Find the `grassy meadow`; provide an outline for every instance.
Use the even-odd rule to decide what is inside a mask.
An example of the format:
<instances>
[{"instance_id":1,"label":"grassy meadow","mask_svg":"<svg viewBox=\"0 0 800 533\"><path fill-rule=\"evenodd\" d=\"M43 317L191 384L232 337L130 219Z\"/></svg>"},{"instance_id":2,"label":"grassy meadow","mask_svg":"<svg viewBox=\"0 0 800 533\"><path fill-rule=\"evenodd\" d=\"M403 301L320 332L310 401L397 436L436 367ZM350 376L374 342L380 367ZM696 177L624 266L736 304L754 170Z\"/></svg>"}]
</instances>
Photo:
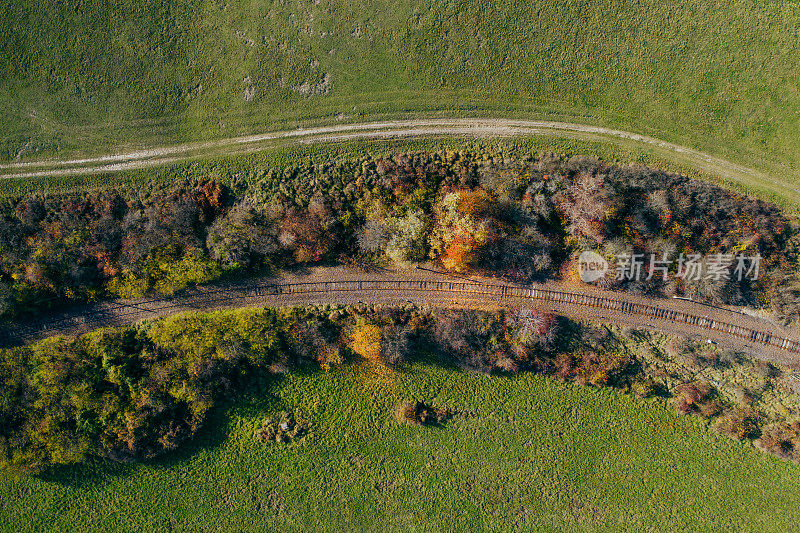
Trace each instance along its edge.
<instances>
[{"instance_id":1,"label":"grassy meadow","mask_svg":"<svg viewBox=\"0 0 800 533\"><path fill-rule=\"evenodd\" d=\"M6 159L70 154L220 137L314 123L352 122L391 117L476 115L565 119L629 130L684 144L755 167L788 181L800 182L800 70L799 55L800 7L794 3L736 0L724 3L705 0L619 2L614 0L522 2L452 0L433 3L411 0L349 1L183 0L176 2L21 2L5 0L0 11L0 122L2 157Z\"/></svg>"},{"instance_id":2,"label":"grassy meadow","mask_svg":"<svg viewBox=\"0 0 800 533\"><path fill-rule=\"evenodd\" d=\"M566 385L531 373L512 378L466 373L422 363L397 371L355 364L325 373L290 372L276 379L268 389L218 415L190 446L158 460L140 464L94 464L66 468L42 478L0 478L0 529L9 531L74 530L140 531L357 530L598 530L786 530L800 518L796 503L800 482L798 466L760 453L750 447L711 433L693 418L677 416L659 400L643 400L604 389ZM313 423L312 434L289 444L262 444L252 436L261 421L281 410L294 410ZM441 427L421 427L399 424L392 415L396 404L406 400L419 400L460 412Z\"/></svg>"}]
</instances>

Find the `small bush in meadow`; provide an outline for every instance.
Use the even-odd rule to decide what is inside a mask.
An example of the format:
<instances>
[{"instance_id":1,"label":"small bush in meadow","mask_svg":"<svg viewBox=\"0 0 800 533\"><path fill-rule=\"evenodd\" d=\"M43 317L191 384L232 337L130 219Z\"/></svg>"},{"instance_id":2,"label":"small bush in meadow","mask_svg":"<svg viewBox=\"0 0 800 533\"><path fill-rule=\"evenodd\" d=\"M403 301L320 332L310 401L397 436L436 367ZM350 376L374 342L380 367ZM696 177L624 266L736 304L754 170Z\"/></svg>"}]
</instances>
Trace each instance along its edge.
<instances>
[{"instance_id":1,"label":"small bush in meadow","mask_svg":"<svg viewBox=\"0 0 800 533\"><path fill-rule=\"evenodd\" d=\"M448 409L435 408L419 401L413 402L406 402L397 407L396 414L397 418L402 422L414 425L436 424L440 424L446 421L452 415Z\"/></svg>"}]
</instances>

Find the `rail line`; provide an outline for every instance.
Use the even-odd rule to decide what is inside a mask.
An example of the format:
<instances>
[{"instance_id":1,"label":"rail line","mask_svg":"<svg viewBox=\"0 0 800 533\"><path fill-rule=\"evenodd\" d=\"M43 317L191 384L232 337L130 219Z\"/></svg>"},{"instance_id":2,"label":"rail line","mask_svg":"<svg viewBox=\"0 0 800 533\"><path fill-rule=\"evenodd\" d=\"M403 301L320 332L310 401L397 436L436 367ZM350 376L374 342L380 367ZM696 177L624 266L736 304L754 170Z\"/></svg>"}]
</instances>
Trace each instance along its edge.
<instances>
[{"instance_id":1,"label":"rail line","mask_svg":"<svg viewBox=\"0 0 800 533\"><path fill-rule=\"evenodd\" d=\"M621 298L548 289L471 281L453 281L397 279L364 279L360 280L326 281L291 283L263 283L246 286L198 290L176 297L151 299L130 303L119 302L88 310L82 315L40 321L16 328L14 337L24 340L44 333L57 334L78 326L101 325L105 322L123 323L133 321L144 313L158 315L173 309L190 307L207 308L235 300L277 299L289 295L376 292L452 294L490 299L501 305L523 305L529 301L547 302L611 311L626 315L648 317L716 332L795 354L800 354L800 342L768 331L745 327L729 322L658 306L638 303Z\"/></svg>"}]
</instances>

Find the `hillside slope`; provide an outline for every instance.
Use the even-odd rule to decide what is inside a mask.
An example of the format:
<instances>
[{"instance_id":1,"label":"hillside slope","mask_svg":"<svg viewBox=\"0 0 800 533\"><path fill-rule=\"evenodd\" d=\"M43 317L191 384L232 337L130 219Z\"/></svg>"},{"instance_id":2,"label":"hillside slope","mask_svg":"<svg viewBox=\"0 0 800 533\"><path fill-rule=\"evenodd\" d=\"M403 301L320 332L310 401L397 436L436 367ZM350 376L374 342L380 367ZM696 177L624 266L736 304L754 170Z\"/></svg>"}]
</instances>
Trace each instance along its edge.
<instances>
[{"instance_id":1,"label":"hillside slope","mask_svg":"<svg viewBox=\"0 0 800 533\"><path fill-rule=\"evenodd\" d=\"M700 0L622 3L608 0L527 3L448 1L434 3L384 0L354 3L326 1L200 1L114 3L4 1L0 16L0 119L3 158L50 155L222 137L304 124L446 112L452 114L563 118L649 134L797 178L800 95L800 67L797 62L800 19L797 5L738 1L724 5Z\"/></svg>"}]
</instances>

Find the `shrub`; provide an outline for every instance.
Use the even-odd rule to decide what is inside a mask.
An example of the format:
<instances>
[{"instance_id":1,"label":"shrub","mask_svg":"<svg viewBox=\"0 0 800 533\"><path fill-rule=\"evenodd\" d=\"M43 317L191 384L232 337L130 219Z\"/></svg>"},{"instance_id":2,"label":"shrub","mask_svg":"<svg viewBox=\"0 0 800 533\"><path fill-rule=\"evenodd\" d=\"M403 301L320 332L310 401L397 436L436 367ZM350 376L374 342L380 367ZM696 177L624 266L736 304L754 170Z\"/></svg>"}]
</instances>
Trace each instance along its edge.
<instances>
[{"instance_id":1,"label":"shrub","mask_svg":"<svg viewBox=\"0 0 800 533\"><path fill-rule=\"evenodd\" d=\"M632 393L641 398L647 398L659 394L662 388L663 387L651 377L648 376L642 379L637 379L632 382L630 386L630 389Z\"/></svg>"},{"instance_id":2,"label":"shrub","mask_svg":"<svg viewBox=\"0 0 800 533\"><path fill-rule=\"evenodd\" d=\"M207 245L211 257L227 267L237 266L247 269L258 266L269 262L269 257L275 254L278 249L277 234L274 222L263 212L257 209L248 202L243 202L232 208L225 217L218 218L208 230Z\"/></svg>"},{"instance_id":3,"label":"shrub","mask_svg":"<svg viewBox=\"0 0 800 533\"><path fill-rule=\"evenodd\" d=\"M485 206L488 202L485 192L477 191L459 191L446 194L437 208L437 223L431 237L431 255L440 259L446 269L461 272L478 262L482 248L487 242L492 232L492 220L489 214L493 210ZM461 201L466 198L466 204Z\"/></svg>"},{"instance_id":4,"label":"shrub","mask_svg":"<svg viewBox=\"0 0 800 533\"><path fill-rule=\"evenodd\" d=\"M300 317L295 315L287 319L291 348L301 359L317 361L324 370L345 362L338 341L338 328L333 325L330 320L325 320L318 317Z\"/></svg>"},{"instance_id":5,"label":"shrub","mask_svg":"<svg viewBox=\"0 0 800 533\"><path fill-rule=\"evenodd\" d=\"M106 290L112 295L124 298L130 298L141 297L151 292L171 295L191 285L205 283L218 279L222 273L220 266L216 261L210 260L200 252L196 252L176 260L162 260L157 257L149 258L137 272L126 270L106 284Z\"/></svg>"},{"instance_id":6,"label":"shrub","mask_svg":"<svg viewBox=\"0 0 800 533\"><path fill-rule=\"evenodd\" d=\"M555 360L555 376L564 381L573 380L583 385L603 386L616 384L630 365L630 359L623 354L617 354L606 351L599 352L587 350L578 353L566 352L558 354Z\"/></svg>"},{"instance_id":7,"label":"shrub","mask_svg":"<svg viewBox=\"0 0 800 533\"><path fill-rule=\"evenodd\" d=\"M753 439L759 436L759 414L751 408L736 408L725 413L716 419L712 427L716 431L722 434L738 440Z\"/></svg>"},{"instance_id":8,"label":"shrub","mask_svg":"<svg viewBox=\"0 0 800 533\"><path fill-rule=\"evenodd\" d=\"M483 189L477 189L470 191L464 191L460 192L455 203L455 209L459 215L472 217L478 219L493 217L498 206L496 201Z\"/></svg>"},{"instance_id":9,"label":"shrub","mask_svg":"<svg viewBox=\"0 0 800 533\"><path fill-rule=\"evenodd\" d=\"M357 242L360 249L366 252L374 252L383 251L387 241L386 229L378 222L373 220L368 220L359 230L357 236Z\"/></svg>"},{"instance_id":10,"label":"shrub","mask_svg":"<svg viewBox=\"0 0 800 533\"><path fill-rule=\"evenodd\" d=\"M795 462L800 462L800 422L795 421L790 423L781 422L770 424L762 428L760 439L756 443L759 448L767 452Z\"/></svg>"},{"instance_id":11,"label":"shrub","mask_svg":"<svg viewBox=\"0 0 800 533\"><path fill-rule=\"evenodd\" d=\"M337 248L340 238L335 226L336 221L327 207L323 204L317 204L316 209L302 210L293 207L287 210L280 223L280 231L278 235L278 240L281 246L292 253L295 261L300 262L317 262L324 258Z\"/></svg>"},{"instance_id":12,"label":"shrub","mask_svg":"<svg viewBox=\"0 0 800 533\"><path fill-rule=\"evenodd\" d=\"M490 314L476 311L465 311L443 310L437 312L433 317L430 332L433 343L444 358L455 364L476 370L489 371L494 367L501 347L501 336L502 328L497 317Z\"/></svg>"},{"instance_id":13,"label":"shrub","mask_svg":"<svg viewBox=\"0 0 800 533\"><path fill-rule=\"evenodd\" d=\"M398 263L404 263L424 260L427 254L426 239L426 225L422 211L414 211L401 218L390 218L385 221L384 226L387 238L385 249L386 254L389 258Z\"/></svg>"},{"instance_id":14,"label":"shrub","mask_svg":"<svg viewBox=\"0 0 800 533\"><path fill-rule=\"evenodd\" d=\"M446 421L451 415L450 410L439 408L434 408L420 401L408 402L399 405L396 411L396 415L399 421L413 425L440 424Z\"/></svg>"},{"instance_id":15,"label":"shrub","mask_svg":"<svg viewBox=\"0 0 800 533\"><path fill-rule=\"evenodd\" d=\"M711 385L705 382L683 383L673 389L673 402L677 410L681 413L685 414L694 413L704 417L709 418L719 413L722 409L722 403L717 397L716 392Z\"/></svg>"},{"instance_id":16,"label":"shrub","mask_svg":"<svg viewBox=\"0 0 800 533\"><path fill-rule=\"evenodd\" d=\"M383 358L389 363L394 364L405 362L410 357L412 350L412 333L409 328L396 326L387 329L383 332L381 342Z\"/></svg>"},{"instance_id":17,"label":"shrub","mask_svg":"<svg viewBox=\"0 0 800 533\"><path fill-rule=\"evenodd\" d=\"M579 239L584 239L597 244L602 242L605 238L604 231L608 213L607 212L610 208L608 200L609 194L605 187L604 177L593 171L582 171L574 179L569 189L563 192L558 199L558 208L568 221L567 231Z\"/></svg>"},{"instance_id":18,"label":"shrub","mask_svg":"<svg viewBox=\"0 0 800 533\"><path fill-rule=\"evenodd\" d=\"M511 280L525 282L541 277L551 272L553 265L553 259L551 254L552 243L536 231L536 235L523 236L519 235L505 235L489 242L484 253L483 262L485 266Z\"/></svg>"},{"instance_id":19,"label":"shrub","mask_svg":"<svg viewBox=\"0 0 800 533\"><path fill-rule=\"evenodd\" d=\"M505 322L510 331L512 345L519 344L523 346L534 346L540 344L549 348L555 340L558 329L558 321L556 316L533 309L525 309L515 313L507 313L505 316Z\"/></svg>"},{"instance_id":20,"label":"shrub","mask_svg":"<svg viewBox=\"0 0 800 533\"><path fill-rule=\"evenodd\" d=\"M351 336L350 348L356 354L369 360L376 360L382 355L382 332L379 326L371 324L365 324L357 327Z\"/></svg>"},{"instance_id":21,"label":"shrub","mask_svg":"<svg viewBox=\"0 0 800 533\"><path fill-rule=\"evenodd\" d=\"M311 429L311 423L301 418L295 416L294 412L281 412L278 416L265 420L262 424L254 433L254 437L262 442L288 443L290 441L299 439L309 434Z\"/></svg>"},{"instance_id":22,"label":"shrub","mask_svg":"<svg viewBox=\"0 0 800 533\"><path fill-rule=\"evenodd\" d=\"M453 235L450 239L440 259L445 269L461 273L478 261L478 249L482 243L473 235L465 232L460 232Z\"/></svg>"}]
</instances>

